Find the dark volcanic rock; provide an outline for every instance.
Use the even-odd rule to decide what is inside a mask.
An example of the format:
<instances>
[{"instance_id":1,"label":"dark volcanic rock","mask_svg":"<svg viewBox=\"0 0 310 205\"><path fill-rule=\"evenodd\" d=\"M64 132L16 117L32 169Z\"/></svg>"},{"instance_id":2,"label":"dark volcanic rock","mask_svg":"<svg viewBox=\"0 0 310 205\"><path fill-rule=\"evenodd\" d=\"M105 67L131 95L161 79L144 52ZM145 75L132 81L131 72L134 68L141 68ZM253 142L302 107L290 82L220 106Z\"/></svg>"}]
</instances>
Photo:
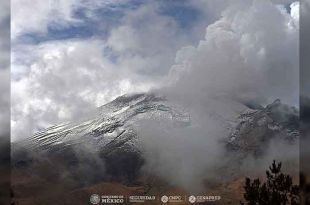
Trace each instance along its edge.
<instances>
[{"instance_id":1,"label":"dark volcanic rock","mask_svg":"<svg viewBox=\"0 0 310 205\"><path fill-rule=\"evenodd\" d=\"M264 149L272 139L277 139L284 140L288 142L294 142L299 136L299 121L298 112L296 108L286 105L281 103L280 100L277 100L262 109L250 109L246 111L239 116L239 122L235 129L232 133L228 140L227 145L228 149L240 152L250 154L259 155L263 153Z\"/></svg>"}]
</instances>

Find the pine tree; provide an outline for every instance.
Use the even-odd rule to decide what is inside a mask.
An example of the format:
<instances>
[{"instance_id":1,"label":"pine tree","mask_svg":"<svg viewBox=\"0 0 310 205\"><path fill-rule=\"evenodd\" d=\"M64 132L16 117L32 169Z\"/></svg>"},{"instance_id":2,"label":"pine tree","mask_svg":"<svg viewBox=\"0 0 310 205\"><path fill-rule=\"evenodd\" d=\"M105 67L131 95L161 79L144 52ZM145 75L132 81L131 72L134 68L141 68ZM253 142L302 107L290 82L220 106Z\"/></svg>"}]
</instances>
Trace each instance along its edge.
<instances>
[{"instance_id":1,"label":"pine tree","mask_svg":"<svg viewBox=\"0 0 310 205\"><path fill-rule=\"evenodd\" d=\"M241 202L240 205L278 205L296 205L300 204L299 199L299 188L297 185L293 185L292 177L281 172L282 163L276 163L274 160L272 164L266 172L267 180L265 183L261 183L261 182L258 178L253 180L253 183L250 178L246 178L244 189L245 189L244 198L246 201L245 203Z\"/></svg>"}]
</instances>

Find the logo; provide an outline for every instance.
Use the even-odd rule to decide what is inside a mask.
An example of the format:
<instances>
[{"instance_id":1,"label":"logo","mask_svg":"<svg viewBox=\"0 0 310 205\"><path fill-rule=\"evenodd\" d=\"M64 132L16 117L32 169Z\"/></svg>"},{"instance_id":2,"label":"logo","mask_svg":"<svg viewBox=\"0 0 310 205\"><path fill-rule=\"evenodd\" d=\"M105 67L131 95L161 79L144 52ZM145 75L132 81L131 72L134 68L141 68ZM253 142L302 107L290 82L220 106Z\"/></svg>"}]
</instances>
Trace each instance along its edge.
<instances>
[{"instance_id":1,"label":"logo","mask_svg":"<svg viewBox=\"0 0 310 205\"><path fill-rule=\"evenodd\" d=\"M103 195L102 198L102 203L105 204L123 204L125 201L125 199L123 195Z\"/></svg>"},{"instance_id":2,"label":"logo","mask_svg":"<svg viewBox=\"0 0 310 205\"><path fill-rule=\"evenodd\" d=\"M132 203L145 203L147 201L154 201L156 200L156 196L129 196L129 202Z\"/></svg>"},{"instance_id":3,"label":"logo","mask_svg":"<svg viewBox=\"0 0 310 205\"><path fill-rule=\"evenodd\" d=\"M168 196L165 195L161 197L161 201L164 203L167 203L169 200Z\"/></svg>"},{"instance_id":4,"label":"logo","mask_svg":"<svg viewBox=\"0 0 310 205\"><path fill-rule=\"evenodd\" d=\"M95 205L100 203L100 196L97 194L92 194L90 197L90 203Z\"/></svg>"},{"instance_id":5,"label":"logo","mask_svg":"<svg viewBox=\"0 0 310 205\"><path fill-rule=\"evenodd\" d=\"M193 196L190 196L188 200L189 200L190 203L195 203L196 201L196 197L192 195Z\"/></svg>"},{"instance_id":6,"label":"logo","mask_svg":"<svg viewBox=\"0 0 310 205\"><path fill-rule=\"evenodd\" d=\"M196 201L197 203L212 202L221 200L221 196L211 195L207 195L203 196L196 196Z\"/></svg>"}]
</instances>

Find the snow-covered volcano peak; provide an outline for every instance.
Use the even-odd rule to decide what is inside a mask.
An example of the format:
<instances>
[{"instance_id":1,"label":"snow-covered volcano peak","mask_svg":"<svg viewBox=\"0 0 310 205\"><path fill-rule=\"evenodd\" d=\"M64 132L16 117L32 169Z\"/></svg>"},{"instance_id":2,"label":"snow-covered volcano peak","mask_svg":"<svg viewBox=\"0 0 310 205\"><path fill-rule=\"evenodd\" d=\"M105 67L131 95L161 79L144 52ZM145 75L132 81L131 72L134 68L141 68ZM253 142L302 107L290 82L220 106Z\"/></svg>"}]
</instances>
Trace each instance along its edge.
<instances>
[{"instance_id":1,"label":"snow-covered volcano peak","mask_svg":"<svg viewBox=\"0 0 310 205\"><path fill-rule=\"evenodd\" d=\"M100 150L112 143L121 146L130 144L131 148L135 149L137 138L133 125L138 121L147 119L168 120L181 125L187 125L190 121L189 114L179 106L171 104L163 97L157 96L153 94L133 94L131 95L123 95L108 103L98 108L98 112L94 116L83 121L76 122L72 122L51 127L32 136L27 142L27 144L36 149L45 150L63 149L67 147L82 145L85 146L90 146L94 149Z\"/></svg>"}]
</instances>

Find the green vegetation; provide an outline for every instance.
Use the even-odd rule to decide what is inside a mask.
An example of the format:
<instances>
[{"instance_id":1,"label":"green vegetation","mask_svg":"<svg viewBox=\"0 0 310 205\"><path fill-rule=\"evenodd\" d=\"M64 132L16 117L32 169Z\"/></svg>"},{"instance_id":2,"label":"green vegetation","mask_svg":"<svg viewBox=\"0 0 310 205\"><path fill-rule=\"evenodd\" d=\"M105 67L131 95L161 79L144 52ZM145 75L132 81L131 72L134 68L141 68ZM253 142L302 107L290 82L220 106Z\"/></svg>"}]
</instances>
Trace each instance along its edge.
<instances>
[{"instance_id":1,"label":"green vegetation","mask_svg":"<svg viewBox=\"0 0 310 205\"><path fill-rule=\"evenodd\" d=\"M246 178L244 189L245 189L244 198L246 202L241 202L240 205L288 205L288 204L292 205L296 205L300 204L299 191L299 185L293 185L292 178L290 175L283 174L281 171L281 166L282 166L281 162L277 164L274 160L272 164L266 172L266 176L267 178L266 182L262 183L258 178L252 181L250 178Z\"/></svg>"}]
</instances>

